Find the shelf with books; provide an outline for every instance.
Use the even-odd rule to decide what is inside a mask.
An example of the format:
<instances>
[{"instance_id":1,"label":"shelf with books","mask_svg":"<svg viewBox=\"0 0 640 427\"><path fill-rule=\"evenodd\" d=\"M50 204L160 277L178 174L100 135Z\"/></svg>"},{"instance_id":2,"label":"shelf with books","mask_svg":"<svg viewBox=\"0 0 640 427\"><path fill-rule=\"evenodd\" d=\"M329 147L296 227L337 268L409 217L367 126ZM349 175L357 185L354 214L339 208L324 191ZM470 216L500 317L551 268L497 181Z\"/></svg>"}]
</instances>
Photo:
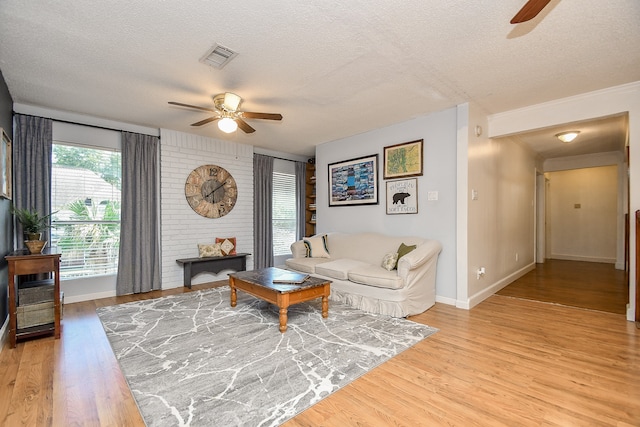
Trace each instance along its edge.
<instances>
[{"instance_id":1,"label":"shelf with books","mask_svg":"<svg viewBox=\"0 0 640 427\"><path fill-rule=\"evenodd\" d=\"M305 220L306 224L305 231L305 236L311 236L315 234L316 214L316 187L315 164L311 163L307 163L306 174L306 207Z\"/></svg>"}]
</instances>

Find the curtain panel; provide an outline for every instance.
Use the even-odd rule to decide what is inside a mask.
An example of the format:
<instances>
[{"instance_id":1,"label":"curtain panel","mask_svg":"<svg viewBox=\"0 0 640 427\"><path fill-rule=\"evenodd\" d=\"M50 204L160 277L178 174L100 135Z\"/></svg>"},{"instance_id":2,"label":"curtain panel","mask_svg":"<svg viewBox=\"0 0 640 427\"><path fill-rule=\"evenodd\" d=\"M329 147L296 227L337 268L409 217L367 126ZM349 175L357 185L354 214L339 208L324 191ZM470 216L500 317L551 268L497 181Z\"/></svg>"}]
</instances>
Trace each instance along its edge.
<instances>
[{"instance_id":1,"label":"curtain panel","mask_svg":"<svg viewBox=\"0 0 640 427\"><path fill-rule=\"evenodd\" d=\"M253 169L254 175L254 268L257 269L271 267L274 263L273 251L272 206L273 180L274 158L269 156L254 154Z\"/></svg>"},{"instance_id":2,"label":"curtain panel","mask_svg":"<svg viewBox=\"0 0 640 427\"><path fill-rule=\"evenodd\" d=\"M13 206L18 209L36 209L41 216L51 214L51 184L52 162L52 120L45 118L27 115L14 114L13 168L14 183L13 192ZM23 231L20 224L16 222L15 233L16 248L22 246L23 238ZM50 241L50 228L43 231L42 240Z\"/></svg>"},{"instance_id":3,"label":"curtain panel","mask_svg":"<svg viewBox=\"0 0 640 427\"><path fill-rule=\"evenodd\" d=\"M159 208L159 138L152 136L126 132L122 132L122 170L121 231L116 291L117 295L147 292L161 288L160 245Z\"/></svg>"}]
</instances>

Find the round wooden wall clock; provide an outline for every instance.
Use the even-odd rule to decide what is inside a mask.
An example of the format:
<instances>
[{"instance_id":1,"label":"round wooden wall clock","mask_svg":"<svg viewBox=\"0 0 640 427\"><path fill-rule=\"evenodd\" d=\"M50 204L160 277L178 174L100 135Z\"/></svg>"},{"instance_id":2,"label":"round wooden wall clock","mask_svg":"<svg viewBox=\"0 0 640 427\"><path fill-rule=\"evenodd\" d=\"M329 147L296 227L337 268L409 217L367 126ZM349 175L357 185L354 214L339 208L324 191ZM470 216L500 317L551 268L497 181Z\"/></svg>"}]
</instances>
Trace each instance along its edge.
<instances>
[{"instance_id":1,"label":"round wooden wall clock","mask_svg":"<svg viewBox=\"0 0 640 427\"><path fill-rule=\"evenodd\" d=\"M232 210L236 203L237 197L237 186L235 180L228 171L221 167L216 165L202 165L191 172L187 178L185 185L185 195L188 202L192 209L201 216L209 218L218 218L227 214Z\"/></svg>"}]
</instances>

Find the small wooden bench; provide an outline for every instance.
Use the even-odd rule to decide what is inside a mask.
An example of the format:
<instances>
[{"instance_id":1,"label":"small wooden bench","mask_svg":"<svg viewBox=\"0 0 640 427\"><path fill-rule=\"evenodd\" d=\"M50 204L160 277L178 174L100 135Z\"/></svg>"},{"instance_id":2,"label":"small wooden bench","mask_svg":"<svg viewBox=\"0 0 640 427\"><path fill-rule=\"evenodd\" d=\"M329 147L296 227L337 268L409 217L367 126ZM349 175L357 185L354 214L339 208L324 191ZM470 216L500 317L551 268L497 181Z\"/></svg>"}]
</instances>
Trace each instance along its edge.
<instances>
[{"instance_id":1,"label":"small wooden bench","mask_svg":"<svg viewBox=\"0 0 640 427\"><path fill-rule=\"evenodd\" d=\"M247 253L236 253L238 254L218 257L214 257L177 259L176 262L183 266L184 280L183 285L191 290L191 279L200 273L205 272L216 274L226 269L229 269L237 271L242 271L246 270L246 257L251 254Z\"/></svg>"}]
</instances>

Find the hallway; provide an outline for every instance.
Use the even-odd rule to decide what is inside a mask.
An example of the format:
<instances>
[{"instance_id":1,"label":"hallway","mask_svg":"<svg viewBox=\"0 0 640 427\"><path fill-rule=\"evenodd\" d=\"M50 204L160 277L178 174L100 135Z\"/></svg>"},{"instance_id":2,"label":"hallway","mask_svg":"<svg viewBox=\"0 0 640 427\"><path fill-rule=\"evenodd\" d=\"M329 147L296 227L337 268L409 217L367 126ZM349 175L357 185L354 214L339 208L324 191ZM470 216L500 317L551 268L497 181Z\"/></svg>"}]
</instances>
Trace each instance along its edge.
<instances>
[{"instance_id":1,"label":"hallway","mask_svg":"<svg viewBox=\"0 0 640 427\"><path fill-rule=\"evenodd\" d=\"M554 303L569 306L625 315L628 299L628 290L626 274L623 270L616 270L613 264L547 259L544 264L536 264L536 268L499 291L497 295Z\"/></svg>"}]
</instances>

